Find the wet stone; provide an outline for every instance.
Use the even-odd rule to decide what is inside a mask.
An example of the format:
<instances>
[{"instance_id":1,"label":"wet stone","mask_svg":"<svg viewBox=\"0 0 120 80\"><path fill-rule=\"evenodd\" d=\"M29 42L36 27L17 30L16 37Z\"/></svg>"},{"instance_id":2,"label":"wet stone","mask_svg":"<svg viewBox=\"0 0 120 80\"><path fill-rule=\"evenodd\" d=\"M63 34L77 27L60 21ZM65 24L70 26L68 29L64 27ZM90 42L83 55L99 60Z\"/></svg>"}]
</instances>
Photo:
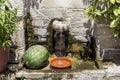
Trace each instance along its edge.
<instances>
[{"instance_id":1,"label":"wet stone","mask_svg":"<svg viewBox=\"0 0 120 80\"><path fill-rule=\"evenodd\" d=\"M104 49L103 58L104 61L112 61L119 65L120 65L120 60L119 62L120 58L120 54L118 53L120 53L120 49Z\"/></svg>"}]
</instances>

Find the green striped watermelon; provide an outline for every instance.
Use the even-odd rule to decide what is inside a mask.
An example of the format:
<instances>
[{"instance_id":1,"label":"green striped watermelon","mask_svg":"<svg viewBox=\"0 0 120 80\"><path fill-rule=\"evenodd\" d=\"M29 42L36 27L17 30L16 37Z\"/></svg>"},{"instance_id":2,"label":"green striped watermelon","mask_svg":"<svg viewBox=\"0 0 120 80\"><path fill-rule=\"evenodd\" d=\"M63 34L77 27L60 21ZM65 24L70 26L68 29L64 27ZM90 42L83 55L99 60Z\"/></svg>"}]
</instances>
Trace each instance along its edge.
<instances>
[{"instance_id":1,"label":"green striped watermelon","mask_svg":"<svg viewBox=\"0 0 120 80\"><path fill-rule=\"evenodd\" d=\"M49 53L47 49L41 45L34 45L32 46L26 50L25 55L23 57L23 61L28 68L34 68L34 69L42 67L45 62L46 61L47 61L49 57Z\"/></svg>"}]
</instances>

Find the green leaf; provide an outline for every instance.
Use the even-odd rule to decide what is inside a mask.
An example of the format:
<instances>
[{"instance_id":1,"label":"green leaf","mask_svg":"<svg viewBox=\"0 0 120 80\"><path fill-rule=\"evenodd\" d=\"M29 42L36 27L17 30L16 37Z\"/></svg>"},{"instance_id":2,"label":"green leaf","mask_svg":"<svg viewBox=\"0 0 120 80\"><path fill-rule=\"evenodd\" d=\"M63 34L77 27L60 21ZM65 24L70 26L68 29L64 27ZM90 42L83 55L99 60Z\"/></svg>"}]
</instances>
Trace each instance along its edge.
<instances>
[{"instance_id":1,"label":"green leaf","mask_svg":"<svg viewBox=\"0 0 120 80\"><path fill-rule=\"evenodd\" d=\"M119 33L118 35L118 32L114 32L113 35L113 37L118 37Z\"/></svg>"},{"instance_id":2,"label":"green leaf","mask_svg":"<svg viewBox=\"0 0 120 80\"><path fill-rule=\"evenodd\" d=\"M101 16L101 11L99 10L95 10L95 14Z\"/></svg>"},{"instance_id":3,"label":"green leaf","mask_svg":"<svg viewBox=\"0 0 120 80\"><path fill-rule=\"evenodd\" d=\"M112 12L116 15L114 16L118 16L120 13L120 7L119 9L116 9Z\"/></svg>"},{"instance_id":4,"label":"green leaf","mask_svg":"<svg viewBox=\"0 0 120 80\"><path fill-rule=\"evenodd\" d=\"M89 10L90 9L85 9L84 12L86 14L88 14Z\"/></svg>"},{"instance_id":5,"label":"green leaf","mask_svg":"<svg viewBox=\"0 0 120 80\"><path fill-rule=\"evenodd\" d=\"M114 20L110 23L110 28L114 28L118 26L119 20L119 18L118 18Z\"/></svg>"},{"instance_id":6,"label":"green leaf","mask_svg":"<svg viewBox=\"0 0 120 80\"><path fill-rule=\"evenodd\" d=\"M120 3L120 0L116 0L117 3Z\"/></svg>"},{"instance_id":7,"label":"green leaf","mask_svg":"<svg viewBox=\"0 0 120 80\"><path fill-rule=\"evenodd\" d=\"M113 4L115 4L115 0L111 0L109 1Z\"/></svg>"},{"instance_id":8,"label":"green leaf","mask_svg":"<svg viewBox=\"0 0 120 80\"><path fill-rule=\"evenodd\" d=\"M4 48L10 45L11 45L11 41L9 39L10 35L12 35L14 30L16 29L16 24L17 18L16 14L17 16L17 9L11 9L11 5L9 0L0 0L0 46L1 44L3 48L4 46ZM9 10L5 10L6 5L7 6L9 7Z\"/></svg>"}]
</instances>

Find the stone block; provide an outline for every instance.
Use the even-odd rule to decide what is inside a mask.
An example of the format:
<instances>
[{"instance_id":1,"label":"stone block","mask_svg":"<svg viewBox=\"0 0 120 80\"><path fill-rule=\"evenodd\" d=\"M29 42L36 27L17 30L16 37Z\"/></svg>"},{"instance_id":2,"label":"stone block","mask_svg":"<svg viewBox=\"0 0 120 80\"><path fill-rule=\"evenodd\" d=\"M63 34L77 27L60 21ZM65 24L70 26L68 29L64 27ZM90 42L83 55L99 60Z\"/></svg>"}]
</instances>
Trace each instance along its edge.
<instances>
[{"instance_id":1,"label":"stone block","mask_svg":"<svg viewBox=\"0 0 120 80\"><path fill-rule=\"evenodd\" d=\"M25 25L24 26L25 23L23 18L21 16L22 20L18 21L17 24L17 30L23 30Z\"/></svg>"},{"instance_id":2,"label":"stone block","mask_svg":"<svg viewBox=\"0 0 120 80\"><path fill-rule=\"evenodd\" d=\"M56 72L46 72L48 73L42 72L34 72L20 71L16 73L16 78L18 78L22 76L23 77L27 79L34 79L38 80L36 79L43 80L70 80L68 79L73 80L103 80L103 77L105 73L104 71L100 70L94 71L96 70L90 70L92 71L86 70L88 71L76 72L66 72L62 73Z\"/></svg>"},{"instance_id":3,"label":"stone block","mask_svg":"<svg viewBox=\"0 0 120 80\"><path fill-rule=\"evenodd\" d=\"M42 2L41 0L41 3L37 1L33 1L32 3L36 3L37 4L33 6L39 8L44 8L42 7L47 8L54 8L58 7L67 8L86 8L84 7L88 6L89 2L88 4L89 0L84 0L86 1L82 0L73 0L75 1L71 0L60 0L62 1L56 0L49 0L51 1L47 0L43 0Z\"/></svg>"},{"instance_id":4,"label":"stone block","mask_svg":"<svg viewBox=\"0 0 120 80\"><path fill-rule=\"evenodd\" d=\"M32 8L30 9L31 17L34 19L52 19L58 17L63 17L64 13L65 13L64 9L58 8L54 8L50 9L48 8L36 9Z\"/></svg>"},{"instance_id":5,"label":"stone block","mask_svg":"<svg viewBox=\"0 0 120 80\"><path fill-rule=\"evenodd\" d=\"M103 49L103 52L102 57L104 61L112 61L118 64L120 64L120 49Z\"/></svg>"},{"instance_id":6,"label":"stone block","mask_svg":"<svg viewBox=\"0 0 120 80\"><path fill-rule=\"evenodd\" d=\"M69 11L68 11L66 16L71 18L71 25L74 26L76 25L81 26L86 26L83 24L88 22L88 18L83 12L83 10L71 10ZM89 26L90 26L90 25L89 24Z\"/></svg>"},{"instance_id":7,"label":"stone block","mask_svg":"<svg viewBox=\"0 0 120 80\"><path fill-rule=\"evenodd\" d=\"M16 30L11 37L11 39L13 43L13 45L17 46L18 47L26 46L25 45L25 39L24 30Z\"/></svg>"},{"instance_id":8,"label":"stone block","mask_svg":"<svg viewBox=\"0 0 120 80\"><path fill-rule=\"evenodd\" d=\"M119 49L120 47L120 38L96 38L97 44L98 45L99 43L100 47L101 51L102 49L111 48L115 48Z\"/></svg>"},{"instance_id":9,"label":"stone block","mask_svg":"<svg viewBox=\"0 0 120 80\"><path fill-rule=\"evenodd\" d=\"M120 80L120 77L118 76L112 76L105 79L109 80Z\"/></svg>"},{"instance_id":10,"label":"stone block","mask_svg":"<svg viewBox=\"0 0 120 80\"><path fill-rule=\"evenodd\" d=\"M16 59L20 62L21 61L23 56L25 52L25 46L21 46L23 47L18 47L15 51L16 55Z\"/></svg>"},{"instance_id":11,"label":"stone block","mask_svg":"<svg viewBox=\"0 0 120 80\"><path fill-rule=\"evenodd\" d=\"M38 26L36 27L46 26L47 27L49 23L49 20L47 19L42 19L44 20L38 19L33 19L32 22L32 26Z\"/></svg>"},{"instance_id":12,"label":"stone block","mask_svg":"<svg viewBox=\"0 0 120 80\"><path fill-rule=\"evenodd\" d=\"M108 26L97 26L99 27L94 27L94 35L98 38L112 38L113 36L112 37L113 29Z\"/></svg>"},{"instance_id":13,"label":"stone block","mask_svg":"<svg viewBox=\"0 0 120 80\"><path fill-rule=\"evenodd\" d=\"M17 8L18 10L17 16L24 16L24 1L22 0L10 0L11 3L13 8Z\"/></svg>"},{"instance_id":14,"label":"stone block","mask_svg":"<svg viewBox=\"0 0 120 80\"><path fill-rule=\"evenodd\" d=\"M54 8L48 9L50 8L46 9L45 9L40 12L42 12L47 15L49 16L50 16L51 20L53 18L56 18L65 17L67 9L61 8ZM49 15L49 14L50 14L51 15Z\"/></svg>"},{"instance_id":15,"label":"stone block","mask_svg":"<svg viewBox=\"0 0 120 80\"><path fill-rule=\"evenodd\" d=\"M30 8L30 12L31 16L30 14L31 19L49 19L49 17L50 16L46 15L37 9L34 9ZM52 12L52 11L51 10L51 12ZM51 13L51 15L52 15L52 14Z\"/></svg>"},{"instance_id":16,"label":"stone block","mask_svg":"<svg viewBox=\"0 0 120 80\"><path fill-rule=\"evenodd\" d=\"M82 9L69 9L65 12L67 12L68 17L72 17L82 19L80 18L84 19L82 18L88 18L87 15L85 15Z\"/></svg>"},{"instance_id":17,"label":"stone block","mask_svg":"<svg viewBox=\"0 0 120 80\"><path fill-rule=\"evenodd\" d=\"M42 28L34 28L34 34L37 35L46 35L47 34L47 30Z\"/></svg>"},{"instance_id":18,"label":"stone block","mask_svg":"<svg viewBox=\"0 0 120 80\"><path fill-rule=\"evenodd\" d=\"M84 36L88 35L86 33L88 29L89 28L81 27L83 26L76 27L74 26L70 28L70 33L76 36L80 35Z\"/></svg>"}]
</instances>

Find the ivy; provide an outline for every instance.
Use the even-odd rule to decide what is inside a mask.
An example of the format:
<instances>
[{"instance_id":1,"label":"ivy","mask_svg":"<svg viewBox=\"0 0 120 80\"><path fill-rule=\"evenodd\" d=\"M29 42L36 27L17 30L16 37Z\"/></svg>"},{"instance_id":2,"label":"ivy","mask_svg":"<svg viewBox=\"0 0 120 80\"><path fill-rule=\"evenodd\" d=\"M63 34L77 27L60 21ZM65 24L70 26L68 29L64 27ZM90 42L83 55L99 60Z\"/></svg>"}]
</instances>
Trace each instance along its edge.
<instances>
[{"instance_id":1,"label":"ivy","mask_svg":"<svg viewBox=\"0 0 120 80\"><path fill-rule=\"evenodd\" d=\"M87 14L90 20L94 20L94 19L99 21L103 21L103 19L107 19L110 23L109 22L110 28L113 28L114 29L113 36L116 37L120 37L120 0L91 0L89 7L86 9L85 8L85 12L84 10L85 14Z\"/></svg>"}]
</instances>

